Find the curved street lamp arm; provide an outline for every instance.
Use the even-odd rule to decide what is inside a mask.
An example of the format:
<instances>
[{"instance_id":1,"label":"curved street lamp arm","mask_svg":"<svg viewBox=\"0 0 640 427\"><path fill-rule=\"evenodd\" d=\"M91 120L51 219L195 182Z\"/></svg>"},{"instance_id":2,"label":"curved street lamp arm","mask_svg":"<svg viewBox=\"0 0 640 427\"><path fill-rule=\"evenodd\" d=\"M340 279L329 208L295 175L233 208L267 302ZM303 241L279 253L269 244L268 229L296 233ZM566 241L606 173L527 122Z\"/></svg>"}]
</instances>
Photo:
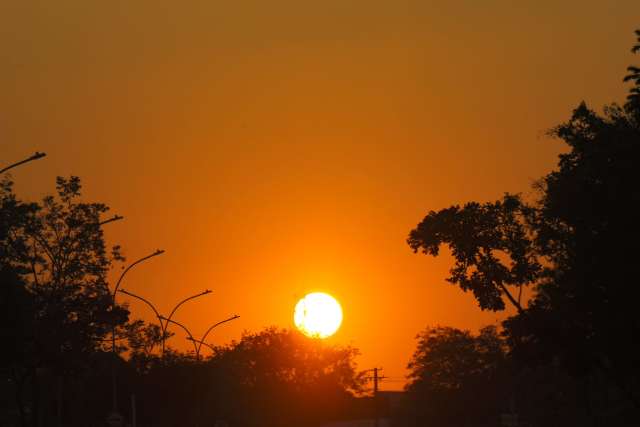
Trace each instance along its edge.
<instances>
[{"instance_id":1,"label":"curved street lamp arm","mask_svg":"<svg viewBox=\"0 0 640 427\"><path fill-rule=\"evenodd\" d=\"M123 219L125 217L116 214L113 217L98 223L97 225L100 226Z\"/></svg>"},{"instance_id":2,"label":"curved street lamp arm","mask_svg":"<svg viewBox=\"0 0 640 427\"><path fill-rule=\"evenodd\" d=\"M124 294L140 300L147 304L153 311L158 319L161 331L164 336L164 332L162 318L163 318L152 303L146 299L142 297L127 291L124 289L119 289L118 291Z\"/></svg>"},{"instance_id":3,"label":"curved street lamp arm","mask_svg":"<svg viewBox=\"0 0 640 427\"><path fill-rule=\"evenodd\" d=\"M173 323L181 327L187 334L189 338L193 343L196 354L197 356L197 347L195 341L196 341L193 337L190 331L182 324L174 320L160 316L162 319L166 321L166 325L168 326L168 323ZM166 326L165 329L166 331Z\"/></svg>"},{"instance_id":4,"label":"curved street lamp arm","mask_svg":"<svg viewBox=\"0 0 640 427\"><path fill-rule=\"evenodd\" d=\"M197 343L201 345L204 345L210 349L214 352L215 352L215 350L214 346L203 341L201 341L191 338L187 338L187 339Z\"/></svg>"},{"instance_id":5,"label":"curved street lamp arm","mask_svg":"<svg viewBox=\"0 0 640 427\"><path fill-rule=\"evenodd\" d=\"M115 306L115 297L121 283L121 282L128 271L136 265L150 258L163 254L164 250L158 249L153 253L144 257L139 259L128 266L123 272L119 278L115 287L112 297L112 302Z\"/></svg>"},{"instance_id":6,"label":"curved street lamp arm","mask_svg":"<svg viewBox=\"0 0 640 427\"><path fill-rule=\"evenodd\" d=\"M28 162L39 159L46 156L46 154L45 153L35 152L35 154L26 159L10 165L2 169L0 169L0 174L1 174L13 168Z\"/></svg>"},{"instance_id":7,"label":"curved street lamp arm","mask_svg":"<svg viewBox=\"0 0 640 427\"><path fill-rule=\"evenodd\" d=\"M212 292L211 290L206 289L206 290L198 294L189 297L181 301L175 306L166 319L167 321L171 321L172 317L180 306L188 301L199 297L208 294Z\"/></svg>"},{"instance_id":8,"label":"curved street lamp arm","mask_svg":"<svg viewBox=\"0 0 640 427\"><path fill-rule=\"evenodd\" d=\"M216 323L208 328L207 330L202 337L201 341L200 339L200 344L198 348L198 353L201 347L201 346L204 342L210 331L212 330L219 325L236 319L240 317L239 315L233 315L231 317Z\"/></svg>"},{"instance_id":9,"label":"curved street lamp arm","mask_svg":"<svg viewBox=\"0 0 640 427\"><path fill-rule=\"evenodd\" d=\"M108 219L103 221L97 222L91 225L92 228L87 228L85 229L81 232L76 235L74 239L71 243L74 243L84 236L86 234L91 231L92 231L93 227L94 227L99 230L103 225L124 219L124 217L116 214L112 217Z\"/></svg>"}]
</instances>

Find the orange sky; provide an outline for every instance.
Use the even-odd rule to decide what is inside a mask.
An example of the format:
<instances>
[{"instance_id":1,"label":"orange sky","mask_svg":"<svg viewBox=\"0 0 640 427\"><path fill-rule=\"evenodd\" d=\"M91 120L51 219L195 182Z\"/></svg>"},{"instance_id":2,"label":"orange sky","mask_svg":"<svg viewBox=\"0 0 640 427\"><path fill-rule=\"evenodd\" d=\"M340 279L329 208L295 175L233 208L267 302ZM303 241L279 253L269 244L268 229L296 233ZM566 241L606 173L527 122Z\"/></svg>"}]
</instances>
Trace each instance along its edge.
<instances>
[{"instance_id":1,"label":"orange sky","mask_svg":"<svg viewBox=\"0 0 640 427\"><path fill-rule=\"evenodd\" d=\"M342 329L329 342L354 345L362 350L361 367L381 366L388 377L401 377L415 345L414 336L427 325L441 324L475 329L500 317L479 311L472 298L444 282L450 261L414 255L405 243L406 236L428 211L471 200L493 200L505 192L528 191L532 181L551 169L562 146L544 136L545 130L565 119L582 98L596 107L624 97L624 68L632 62L633 30L640 25L639 1L450 1L407 0L241 1L4 1L0 2L0 165L21 159L37 150L47 152L48 158L13 171L19 194L37 198L54 189L54 176L74 174L83 177L86 199L105 202L127 219L108 226L110 242L122 244L130 261L161 247L168 253L133 270L122 286L154 300L165 315L177 299L210 287L214 293L184 307L175 317L200 334L213 322L237 312L242 318L217 330L211 339L219 344L269 325L292 327L292 310L298 297L319 289L338 297L346 314ZM170 344L187 350L187 342L179 332ZM152 319L144 307L132 304L134 315ZM382 389L399 388L401 383L389 381Z\"/></svg>"}]
</instances>

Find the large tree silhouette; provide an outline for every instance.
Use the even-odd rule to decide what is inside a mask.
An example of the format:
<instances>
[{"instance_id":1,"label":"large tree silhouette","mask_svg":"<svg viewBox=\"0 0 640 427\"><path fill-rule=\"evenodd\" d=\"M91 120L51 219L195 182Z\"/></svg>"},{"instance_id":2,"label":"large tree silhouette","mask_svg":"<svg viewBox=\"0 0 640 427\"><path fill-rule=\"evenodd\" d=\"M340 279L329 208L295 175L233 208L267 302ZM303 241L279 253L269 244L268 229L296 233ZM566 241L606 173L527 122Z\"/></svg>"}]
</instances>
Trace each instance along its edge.
<instances>
[{"instance_id":1,"label":"large tree silhouette","mask_svg":"<svg viewBox=\"0 0 640 427\"><path fill-rule=\"evenodd\" d=\"M26 203L19 200L13 191L12 183L5 177L0 188L0 268L2 275L3 316L9 316L3 324L3 341L10 345L11 350L3 353L7 374L15 384L19 410L25 410L21 403L23 386L27 380L31 383L31 398L30 407L34 426L38 421L41 376L57 377L60 388L65 377L78 375L87 367L95 353L99 351L112 324L125 324L128 313L121 307L113 307L107 283L107 275L114 262L123 259L117 246L107 250L101 225L111 220L103 218L108 206L98 203L79 202L81 185L77 177L57 178L57 195L45 197L41 203Z\"/></svg>"},{"instance_id":2,"label":"large tree silhouette","mask_svg":"<svg viewBox=\"0 0 640 427\"><path fill-rule=\"evenodd\" d=\"M631 344L640 337L640 322L635 314L640 291L637 283L636 250L640 237L636 207L640 201L640 190L637 166L640 161L640 75L638 67L630 67L627 81L634 82L625 106L609 105L600 115L581 103L567 122L551 130L550 134L568 144L569 152L560 155L557 169L544 176L536 185L538 197L534 200L523 200L520 196L507 194L500 200L488 203L472 202L429 213L409 235L408 243L413 250L436 256L441 245L448 245L456 261L448 280L465 291L471 290L482 309L501 310L510 302L518 312L504 323L514 355L527 362L546 363L556 360L572 374L583 378L598 372L606 377L628 401L638 402L638 371L635 365L640 358L640 347ZM521 287L532 285L533 297L527 305L517 297ZM640 32L636 32L639 38L633 52L640 51Z\"/></svg>"}]
</instances>

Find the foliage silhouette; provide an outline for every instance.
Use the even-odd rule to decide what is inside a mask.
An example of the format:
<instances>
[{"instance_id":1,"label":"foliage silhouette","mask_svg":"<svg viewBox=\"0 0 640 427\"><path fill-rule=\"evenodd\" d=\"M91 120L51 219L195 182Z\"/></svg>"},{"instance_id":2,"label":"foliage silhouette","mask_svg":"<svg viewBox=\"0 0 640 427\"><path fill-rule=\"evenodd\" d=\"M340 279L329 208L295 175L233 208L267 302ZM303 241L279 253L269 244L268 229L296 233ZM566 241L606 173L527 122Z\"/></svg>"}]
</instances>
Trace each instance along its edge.
<instances>
[{"instance_id":1,"label":"foliage silhouette","mask_svg":"<svg viewBox=\"0 0 640 427\"><path fill-rule=\"evenodd\" d=\"M593 416L585 409L585 383L576 381L561 371L554 364L534 367L524 367L514 362L508 342L495 326L484 327L476 334L454 327L429 327L419 334L417 347L409 364L409 382L406 388L406 397L400 410L395 413L396 426L444 425L453 427L460 426L500 426L502 417L515 415L522 425L540 426L549 425L588 425ZM594 386L605 387L605 381L594 382Z\"/></svg>"},{"instance_id":2,"label":"foliage silhouette","mask_svg":"<svg viewBox=\"0 0 640 427\"><path fill-rule=\"evenodd\" d=\"M519 197L507 194L503 199L495 202L482 204L471 202L462 207L454 206L437 212L431 211L417 227L409 234L408 244L416 253L419 249L424 253L435 256L439 255L439 249L442 244L448 244L455 259L455 266L450 270L451 275L447 280L454 284L458 284L463 291L471 290L482 309L497 311L505 309L504 296L521 312L521 304L508 288L525 286L535 282L541 271L541 266L529 235L528 225L524 219L529 213L531 209L522 202Z\"/></svg>"},{"instance_id":3,"label":"foliage silhouette","mask_svg":"<svg viewBox=\"0 0 640 427\"><path fill-rule=\"evenodd\" d=\"M146 365L147 369L136 374L136 393L139 398L139 421L141 425L168 426L199 425L205 420L223 420L235 426L315 426L322 422L347 416L355 395L362 391L364 375L357 372L354 359L358 352L350 347L331 347L318 340L312 340L295 331L268 328L258 333L245 333L239 341L215 349L215 353L206 361L198 362L190 355L172 353L164 361L156 357ZM129 363L137 363L132 359Z\"/></svg>"},{"instance_id":4,"label":"foliage silhouette","mask_svg":"<svg viewBox=\"0 0 640 427\"><path fill-rule=\"evenodd\" d=\"M57 196L46 196L40 204L22 202L14 195L12 182L5 177L0 186L0 268L2 272L4 313L20 312L7 323L9 330L3 330L3 337L13 337L12 350L6 363L16 390L16 397L24 426L23 386L28 379L31 383L31 402L32 424L36 425L41 414L39 402L41 395L40 380L47 376L56 377L60 387L56 392L60 402L64 378L81 375L91 363L94 355L100 350L112 323L123 326L129 314L123 307L112 307L106 276L114 262L123 260L118 245L107 251L101 226L102 217L108 210L105 204L79 202L81 184L77 177L56 179ZM58 404L58 419L62 407Z\"/></svg>"},{"instance_id":5,"label":"foliage silhouette","mask_svg":"<svg viewBox=\"0 0 640 427\"><path fill-rule=\"evenodd\" d=\"M509 403L505 399L510 371L506 345L494 326L483 328L478 335L451 327L435 327L426 329L418 335L418 345L408 366L409 372L407 389L409 405L404 416L404 425L443 425L454 426L495 424L498 416Z\"/></svg>"},{"instance_id":6,"label":"foliage silhouette","mask_svg":"<svg viewBox=\"0 0 640 427\"><path fill-rule=\"evenodd\" d=\"M566 143L570 151L559 156L558 167L536 183L537 199L526 203L520 196L508 194L496 202L481 204L473 202L430 213L409 235L408 244L414 250L437 256L440 245L448 244L456 262L448 280L466 291L471 289L481 309L502 310L508 300L517 310L517 314L503 322L512 354L517 360L532 365L559 363L565 370L580 381L601 375L609 382L602 387L616 387L616 397L638 406L639 375L635 364L640 358L640 348L629 344L640 335L640 323L635 313L640 292L634 283L637 276L635 254L640 235L634 207L640 202L637 167L640 160L640 70L631 66L626 81L634 82L625 106L609 105L600 115L582 103L574 111L570 120L551 130L550 134ZM532 300L523 305L509 289L533 285ZM640 32L636 32L639 41L632 51L640 52Z\"/></svg>"}]
</instances>

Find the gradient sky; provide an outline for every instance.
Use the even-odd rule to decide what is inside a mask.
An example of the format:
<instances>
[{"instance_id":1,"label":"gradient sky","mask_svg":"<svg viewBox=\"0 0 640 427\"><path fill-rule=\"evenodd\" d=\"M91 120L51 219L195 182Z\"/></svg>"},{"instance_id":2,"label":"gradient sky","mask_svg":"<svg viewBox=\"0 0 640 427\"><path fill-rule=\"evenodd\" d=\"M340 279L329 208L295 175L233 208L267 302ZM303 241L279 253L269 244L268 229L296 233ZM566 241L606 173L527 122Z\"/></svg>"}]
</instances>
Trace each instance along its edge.
<instances>
[{"instance_id":1,"label":"gradient sky","mask_svg":"<svg viewBox=\"0 0 640 427\"><path fill-rule=\"evenodd\" d=\"M595 107L623 99L625 67L632 63L633 30L640 26L640 1L373 0L311 1L23 1L4 0L0 2L0 165L21 159L39 149L49 157L14 171L17 191L25 197L38 198L54 189L54 176L76 174L83 179L86 199L105 202L126 220L107 226L110 243L121 243L130 262L160 247L168 253L134 269L122 286L154 301L165 315L180 298L209 287L214 293L182 308L175 317L200 335L210 324L236 312L242 318L215 331L211 340L221 344L240 337L242 330L257 331L270 324L290 328L296 299L311 291L326 291L339 298L345 313L343 327L329 342L361 348L360 368L379 366L392 378L402 377L415 345L414 336L427 325L449 325L473 329L495 322L501 315L480 312L471 296L444 282L451 260L413 255L404 239L428 211L471 200L490 201L506 192L529 192L531 182L550 170L563 146L545 136L545 131L564 120L582 99ZM178 330L170 344L186 350L188 343ZM134 316L153 320L144 307L132 303ZM387 382L382 389L399 388L401 382Z\"/></svg>"}]
</instances>

